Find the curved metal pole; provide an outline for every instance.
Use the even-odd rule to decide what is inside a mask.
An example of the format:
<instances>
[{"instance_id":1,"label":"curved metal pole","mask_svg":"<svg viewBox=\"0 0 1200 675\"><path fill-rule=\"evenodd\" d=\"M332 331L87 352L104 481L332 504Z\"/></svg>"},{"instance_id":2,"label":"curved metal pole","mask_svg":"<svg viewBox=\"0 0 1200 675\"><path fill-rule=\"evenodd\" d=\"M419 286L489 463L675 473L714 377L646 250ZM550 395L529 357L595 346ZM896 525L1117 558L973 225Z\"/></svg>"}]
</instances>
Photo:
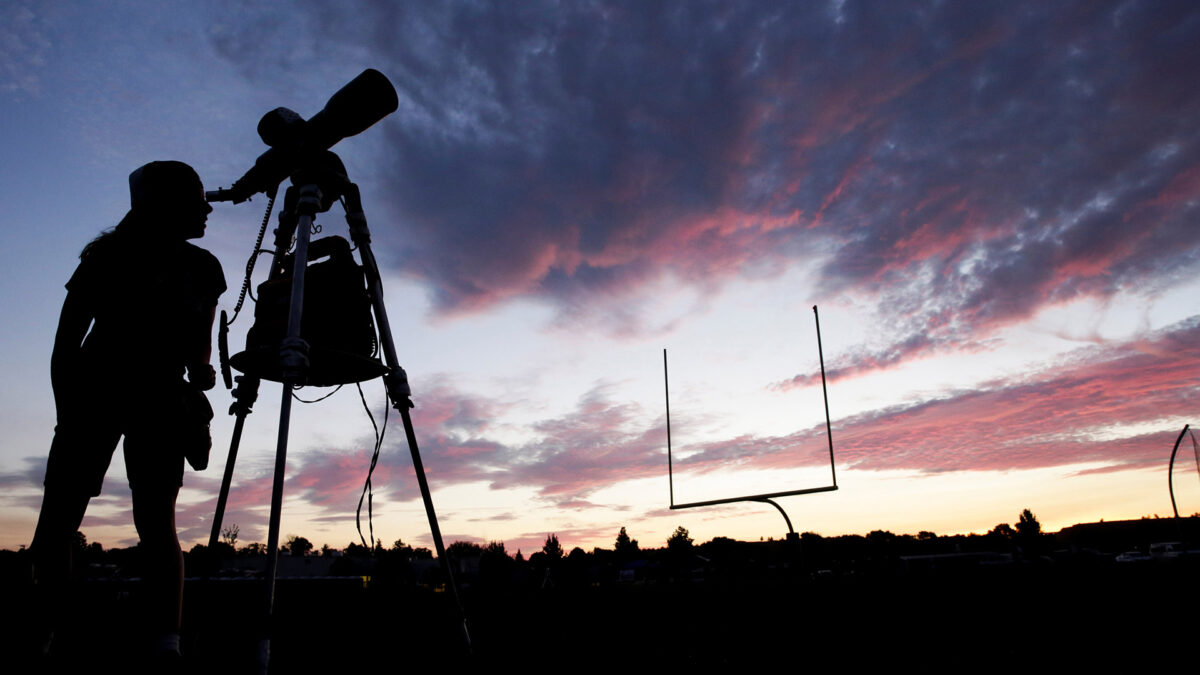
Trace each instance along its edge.
<instances>
[{"instance_id":1,"label":"curved metal pole","mask_svg":"<svg viewBox=\"0 0 1200 675\"><path fill-rule=\"evenodd\" d=\"M788 527L789 535L794 537L796 533L795 533L790 519L784 509L777 503L771 499L767 498L763 498L754 501L757 501L769 504L775 507L782 515Z\"/></svg>"},{"instance_id":2,"label":"curved metal pole","mask_svg":"<svg viewBox=\"0 0 1200 675\"><path fill-rule=\"evenodd\" d=\"M1189 425L1185 424L1176 441L1170 457L1168 477L1168 484L1170 496L1175 518L1179 518L1179 516L1173 489L1173 468L1175 459L1181 442L1189 429Z\"/></svg>"}]
</instances>

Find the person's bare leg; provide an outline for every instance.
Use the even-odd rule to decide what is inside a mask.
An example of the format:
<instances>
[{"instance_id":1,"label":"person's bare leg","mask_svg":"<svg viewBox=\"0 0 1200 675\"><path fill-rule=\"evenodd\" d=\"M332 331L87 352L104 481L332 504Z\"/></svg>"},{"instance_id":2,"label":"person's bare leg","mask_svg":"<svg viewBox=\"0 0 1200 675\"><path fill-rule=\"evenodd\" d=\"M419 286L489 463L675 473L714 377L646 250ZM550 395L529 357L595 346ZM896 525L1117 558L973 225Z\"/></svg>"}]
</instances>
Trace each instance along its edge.
<instances>
[{"instance_id":1,"label":"person's bare leg","mask_svg":"<svg viewBox=\"0 0 1200 675\"><path fill-rule=\"evenodd\" d=\"M135 526L140 538L140 547L144 547L143 556L148 597L149 627L160 636L174 636L176 648L181 622L184 564L175 524L175 505L178 492L176 488L133 489L133 510Z\"/></svg>"},{"instance_id":2,"label":"person's bare leg","mask_svg":"<svg viewBox=\"0 0 1200 675\"><path fill-rule=\"evenodd\" d=\"M44 652L48 650L55 627L61 623L68 608L66 599L73 569L74 537L80 526L90 498L84 491L69 488L47 486L44 492L42 505L30 550L33 563L33 578L36 588L37 602L35 624L43 634L38 648Z\"/></svg>"}]
</instances>

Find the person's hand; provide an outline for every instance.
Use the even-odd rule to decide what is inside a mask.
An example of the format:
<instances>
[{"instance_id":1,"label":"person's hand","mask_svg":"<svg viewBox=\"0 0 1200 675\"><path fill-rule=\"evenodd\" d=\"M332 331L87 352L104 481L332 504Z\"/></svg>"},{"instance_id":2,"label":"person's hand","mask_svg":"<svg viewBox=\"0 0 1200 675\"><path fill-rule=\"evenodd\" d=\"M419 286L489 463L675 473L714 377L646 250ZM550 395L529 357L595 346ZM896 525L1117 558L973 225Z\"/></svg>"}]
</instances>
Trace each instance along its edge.
<instances>
[{"instance_id":1,"label":"person's hand","mask_svg":"<svg viewBox=\"0 0 1200 675\"><path fill-rule=\"evenodd\" d=\"M216 373L211 364L204 363L188 366L188 380L191 385L202 391L207 391L213 389L216 383Z\"/></svg>"}]
</instances>

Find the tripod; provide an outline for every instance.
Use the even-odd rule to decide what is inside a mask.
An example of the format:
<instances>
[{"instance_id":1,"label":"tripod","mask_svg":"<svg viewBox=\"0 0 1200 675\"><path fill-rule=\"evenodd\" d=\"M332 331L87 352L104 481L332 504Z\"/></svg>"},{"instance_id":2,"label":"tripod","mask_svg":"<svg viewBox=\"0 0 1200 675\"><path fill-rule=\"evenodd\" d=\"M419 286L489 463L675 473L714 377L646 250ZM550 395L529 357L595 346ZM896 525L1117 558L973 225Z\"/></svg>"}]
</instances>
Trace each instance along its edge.
<instances>
[{"instance_id":1,"label":"tripod","mask_svg":"<svg viewBox=\"0 0 1200 675\"><path fill-rule=\"evenodd\" d=\"M386 366L381 368L374 360L364 368L360 363L358 382L382 374L389 403L400 413L436 551L460 617L465 644L470 650L470 637L453 572L447 557L409 411L414 406L406 373L399 364L383 298L383 291L378 266L370 245L371 239L357 186L348 179L340 159L328 150L311 157L291 178L275 233L274 252L268 280L284 279L288 272L285 262L294 241L286 335L282 341L276 362L265 367L265 374L247 372L239 376L230 413L237 417L210 537L210 548L217 544L245 418L250 413L262 378L280 381L283 385L274 470L267 550L268 560L265 583L266 631L259 645L259 670L265 675L270 659L270 636L273 623L274 595L278 561L280 524L293 387L310 381L309 375L320 364L310 363L310 345L300 337L310 239L316 214L329 210L334 202L342 200L351 239L359 251L367 292Z\"/></svg>"}]
</instances>

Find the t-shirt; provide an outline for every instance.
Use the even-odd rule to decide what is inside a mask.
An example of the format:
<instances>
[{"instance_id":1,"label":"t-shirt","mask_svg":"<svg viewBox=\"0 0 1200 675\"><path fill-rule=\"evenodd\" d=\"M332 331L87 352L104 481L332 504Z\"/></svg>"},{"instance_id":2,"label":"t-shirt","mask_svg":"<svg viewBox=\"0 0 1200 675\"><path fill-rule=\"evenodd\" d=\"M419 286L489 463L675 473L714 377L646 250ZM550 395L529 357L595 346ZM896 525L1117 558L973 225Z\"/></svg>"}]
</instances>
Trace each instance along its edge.
<instances>
[{"instance_id":1,"label":"t-shirt","mask_svg":"<svg viewBox=\"0 0 1200 675\"><path fill-rule=\"evenodd\" d=\"M83 259L65 288L87 306L95 320L81 348L87 367L98 369L101 376L178 380L182 375L186 360L199 352L211 339L211 313L226 285L220 264L210 252L184 241L144 243L113 236L96 243Z\"/></svg>"}]
</instances>

